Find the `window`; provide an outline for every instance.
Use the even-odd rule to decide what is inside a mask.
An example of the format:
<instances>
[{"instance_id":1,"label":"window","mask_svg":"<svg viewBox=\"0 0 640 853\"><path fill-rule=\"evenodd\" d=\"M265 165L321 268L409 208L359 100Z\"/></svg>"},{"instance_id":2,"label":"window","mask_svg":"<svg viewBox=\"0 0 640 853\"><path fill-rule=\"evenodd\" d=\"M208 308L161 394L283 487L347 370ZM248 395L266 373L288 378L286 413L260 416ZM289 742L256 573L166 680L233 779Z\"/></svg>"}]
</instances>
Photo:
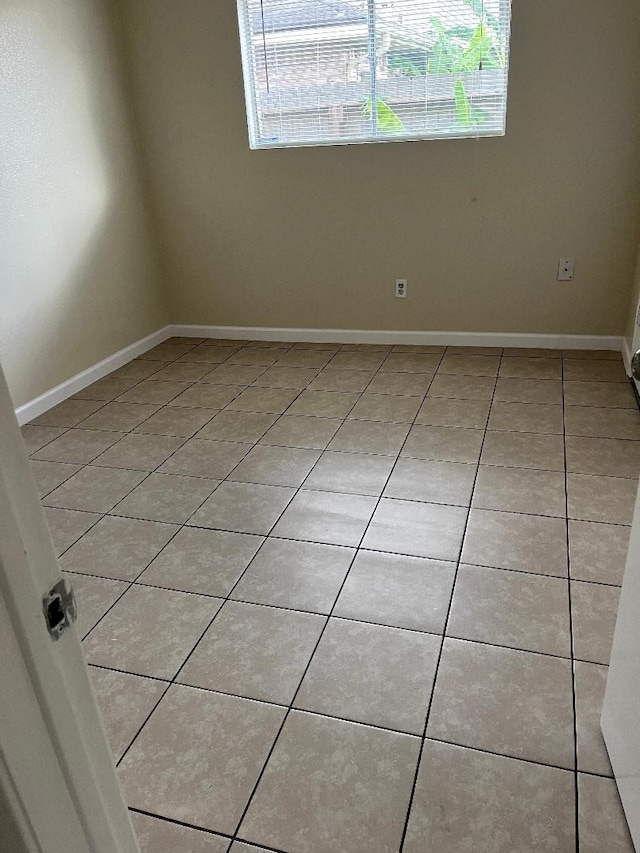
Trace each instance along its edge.
<instances>
[{"instance_id":1,"label":"window","mask_svg":"<svg viewBox=\"0 0 640 853\"><path fill-rule=\"evenodd\" d=\"M238 0L250 145L257 148L501 135L505 132L510 17L510 0Z\"/></svg>"}]
</instances>

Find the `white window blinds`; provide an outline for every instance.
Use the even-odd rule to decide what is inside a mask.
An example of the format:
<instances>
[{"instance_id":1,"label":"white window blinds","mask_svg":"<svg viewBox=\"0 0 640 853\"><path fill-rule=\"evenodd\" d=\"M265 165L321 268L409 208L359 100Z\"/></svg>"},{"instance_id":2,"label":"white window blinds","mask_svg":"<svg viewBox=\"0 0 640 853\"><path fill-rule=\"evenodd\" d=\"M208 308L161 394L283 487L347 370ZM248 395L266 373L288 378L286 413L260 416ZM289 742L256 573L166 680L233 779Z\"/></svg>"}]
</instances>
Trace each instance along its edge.
<instances>
[{"instance_id":1,"label":"white window blinds","mask_svg":"<svg viewBox=\"0 0 640 853\"><path fill-rule=\"evenodd\" d=\"M399 140L503 135L505 128L511 0L238 0L250 143L252 148L334 144Z\"/></svg>"}]
</instances>

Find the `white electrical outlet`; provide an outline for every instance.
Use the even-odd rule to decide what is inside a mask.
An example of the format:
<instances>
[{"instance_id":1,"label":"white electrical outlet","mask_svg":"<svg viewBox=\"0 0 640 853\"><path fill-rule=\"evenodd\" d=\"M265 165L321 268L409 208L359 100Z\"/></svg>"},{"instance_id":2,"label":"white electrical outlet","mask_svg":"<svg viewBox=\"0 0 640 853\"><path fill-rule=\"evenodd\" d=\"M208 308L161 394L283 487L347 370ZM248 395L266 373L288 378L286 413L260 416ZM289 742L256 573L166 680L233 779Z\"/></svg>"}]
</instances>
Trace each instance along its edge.
<instances>
[{"instance_id":1,"label":"white electrical outlet","mask_svg":"<svg viewBox=\"0 0 640 853\"><path fill-rule=\"evenodd\" d=\"M407 279L396 279L395 286L395 294L396 298L406 298L407 294Z\"/></svg>"},{"instance_id":2,"label":"white electrical outlet","mask_svg":"<svg viewBox=\"0 0 640 853\"><path fill-rule=\"evenodd\" d=\"M564 258L559 260L558 271L558 281L572 281L574 277L574 258Z\"/></svg>"}]
</instances>

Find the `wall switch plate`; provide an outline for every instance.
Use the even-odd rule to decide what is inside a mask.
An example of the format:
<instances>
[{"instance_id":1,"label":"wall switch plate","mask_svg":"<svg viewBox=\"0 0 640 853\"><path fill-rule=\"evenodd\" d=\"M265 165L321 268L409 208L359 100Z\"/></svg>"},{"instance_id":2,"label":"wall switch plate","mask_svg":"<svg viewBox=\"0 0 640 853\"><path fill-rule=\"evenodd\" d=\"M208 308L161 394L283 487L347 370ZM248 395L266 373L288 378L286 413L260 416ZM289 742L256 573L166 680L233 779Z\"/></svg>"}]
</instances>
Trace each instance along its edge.
<instances>
[{"instance_id":1,"label":"wall switch plate","mask_svg":"<svg viewBox=\"0 0 640 853\"><path fill-rule=\"evenodd\" d=\"M396 298L406 298L407 294L407 279L396 279L395 288L395 294Z\"/></svg>"},{"instance_id":2,"label":"wall switch plate","mask_svg":"<svg viewBox=\"0 0 640 853\"><path fill-rule=\"evenodd\" d=\"M558 271L558 281L572 281L574 277L574 258L564 258L559 260Z\"/></svg>"}]
</instances>

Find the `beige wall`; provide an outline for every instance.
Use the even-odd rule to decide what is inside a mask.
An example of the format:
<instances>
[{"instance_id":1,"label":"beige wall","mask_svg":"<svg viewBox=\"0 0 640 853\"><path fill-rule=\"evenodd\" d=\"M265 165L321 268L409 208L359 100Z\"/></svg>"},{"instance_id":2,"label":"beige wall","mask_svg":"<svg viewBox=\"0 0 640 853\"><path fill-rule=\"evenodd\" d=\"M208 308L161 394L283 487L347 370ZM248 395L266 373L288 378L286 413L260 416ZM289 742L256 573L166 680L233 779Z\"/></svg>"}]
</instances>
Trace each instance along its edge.
<instances>
[{"instance_id":1,"label":"beige wall","mask_svg":"<svg viewBox=\"0 0 640 853\"><path fill-rule=\"evenodd\" d=\"M166 272L170 279L172 320L180 323L602 334L624 333L640 222L640 6L633 0L514 0L511 84L506 138L257 151L248 148L234 0L120 0L141 133L149 168ZM556 282L557 259L564 256L576 257L576 280L569 285ZM409 278L408 300L393 299L395 277Z\"/></svg>"},{"instance_id":2,"label":"beige wall","mask_svg":"<svg viewBox=\"0 0 640 853\"><path fill-rule=\"evenodd\" d=\"M152 244L138 173L115 38L103 0L0 0L0 178L0 357L17 406L167 323L158 259Z\"/></svg>"}]
</instances>

